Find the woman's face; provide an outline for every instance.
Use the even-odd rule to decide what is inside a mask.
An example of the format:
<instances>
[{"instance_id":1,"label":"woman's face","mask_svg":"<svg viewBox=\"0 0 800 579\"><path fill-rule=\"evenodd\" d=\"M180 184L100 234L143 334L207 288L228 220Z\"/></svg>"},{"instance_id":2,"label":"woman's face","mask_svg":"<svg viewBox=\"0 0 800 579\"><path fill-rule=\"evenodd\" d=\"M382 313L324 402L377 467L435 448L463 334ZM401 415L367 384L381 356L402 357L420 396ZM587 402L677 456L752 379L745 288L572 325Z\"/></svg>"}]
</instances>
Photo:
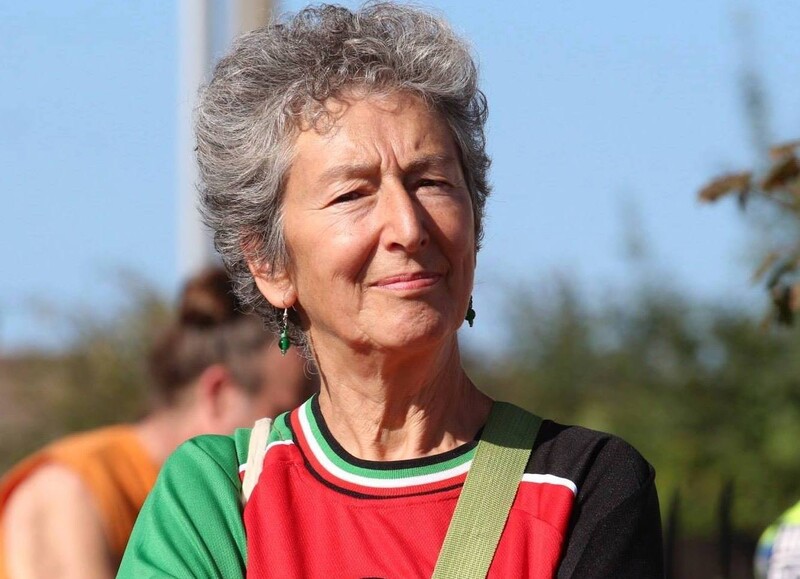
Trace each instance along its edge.
<instances>
[{"instance_id":1,"label":"woman's face","mask_svg":"<svg viewBox=\"0 0 800 579\"><path fill-rule=\"evenodd\" d=\"M343 345L362 351L425 348L454 334L463 321L473 283L475 243L473 211L456 146L444 120L415 96L397 94L327 103L332 122L322 133L312 128L302 131L296 141L295 158L288 177L283 204L284 234L290 258L289 270L273 279L267 297L276 307L294 306L306 322L314 348ZM264 276L259 285L265 290Z\"/></svg>"}]
</instances>

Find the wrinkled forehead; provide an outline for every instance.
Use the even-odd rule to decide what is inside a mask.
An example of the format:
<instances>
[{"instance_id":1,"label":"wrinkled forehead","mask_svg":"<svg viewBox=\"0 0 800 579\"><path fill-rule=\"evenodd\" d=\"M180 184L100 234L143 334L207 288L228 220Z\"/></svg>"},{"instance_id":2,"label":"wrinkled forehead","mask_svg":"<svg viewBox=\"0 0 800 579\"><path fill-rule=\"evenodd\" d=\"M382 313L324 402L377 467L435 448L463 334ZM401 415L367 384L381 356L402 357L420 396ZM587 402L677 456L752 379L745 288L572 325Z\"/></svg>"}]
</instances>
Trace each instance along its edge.
<instances>
[{"instance_id":1,"label":"wrinkled forehead","mask_svg":"<svg viewBox=\"0 0 800 579\"><path fill-rule=\"evenodd\" d=\"M289 181L320 185L356 177L375 176L377 169L412 173L438 169L441 173L448 173L455 182L463 178L459 153L451 131L441 115L431 110L420 98L407 94L371 95L361 98L338 98L327 103L327 114L322 125L307 125L295 138L293 159Z\"/></svg>"}]
</instances>

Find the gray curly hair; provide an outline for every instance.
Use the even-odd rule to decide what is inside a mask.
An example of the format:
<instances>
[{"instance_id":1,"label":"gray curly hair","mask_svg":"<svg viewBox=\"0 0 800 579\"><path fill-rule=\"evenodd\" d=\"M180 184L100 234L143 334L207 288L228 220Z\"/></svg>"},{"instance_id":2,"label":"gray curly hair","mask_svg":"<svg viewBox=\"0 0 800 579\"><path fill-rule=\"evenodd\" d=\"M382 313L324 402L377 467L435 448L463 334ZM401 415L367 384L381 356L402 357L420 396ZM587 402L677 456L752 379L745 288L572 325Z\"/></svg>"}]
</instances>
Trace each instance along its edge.
<instances>
[{"instance_id":1,"label":"gray curly hair","mask_svg":"<svg viewBox=\"0 0 800 579\"><path fill-rule=\"evenodd\" d=\"M215 244L233 280L236 293L244 306L258 312L272 329L277 331L282 313L262 297L249 270L248 261L269 264L273 271L281 271L289 264L282 228L282 198L285 181L293 156L293 144L301 126L315 124L325 112L325 101L354 89L375 93L410 92L420 97L446 120L460 152L461 162L474 209L476 241L480 244L485 201L491 190L487 178L490 161L485 150L486 99L478 87L477 69L468 47L441 18L414 7L382 2L367 4L355 12L339 6L325 5L307 8L291 17L240 37L230 54L217 65L210 83L202 89L196 115L197 156L201 175L201 209L207 225L214 231ZM290 336L295 343L307 344L295 318L291 318Z\"/></svg>"}]
</instances>

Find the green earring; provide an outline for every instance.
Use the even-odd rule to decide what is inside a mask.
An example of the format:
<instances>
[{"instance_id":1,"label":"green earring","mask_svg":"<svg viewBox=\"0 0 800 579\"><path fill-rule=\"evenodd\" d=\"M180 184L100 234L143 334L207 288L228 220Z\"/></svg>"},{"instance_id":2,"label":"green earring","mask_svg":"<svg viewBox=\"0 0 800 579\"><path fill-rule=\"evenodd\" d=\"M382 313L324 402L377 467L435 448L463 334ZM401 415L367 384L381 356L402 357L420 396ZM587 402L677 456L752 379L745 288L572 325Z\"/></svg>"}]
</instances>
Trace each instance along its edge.
<instances>
[{"instance_id":1,"label":"green earring","mask_svg":"<svg viewBox=\"0 0 800 579\"><path fill-rule=\"evenodd\" d=\"M280 326L280 335L278 344L282 355L285 355L289 349L291 344L288 334L288 309L284 309L284 310Z\"/></svg>"},{"instance_id":2,"label":"green earring","mask_svg":"<svg viewBox=\"0 0 800 579\"><path fill-rule=\"evenodd\" d=\"M476 318L476 313L473 307L473 299L471 295L470 297L469 306L466 314L465 319L468 323L470 327L473 327L475 316Z\"/></svg>"}]
</instances>

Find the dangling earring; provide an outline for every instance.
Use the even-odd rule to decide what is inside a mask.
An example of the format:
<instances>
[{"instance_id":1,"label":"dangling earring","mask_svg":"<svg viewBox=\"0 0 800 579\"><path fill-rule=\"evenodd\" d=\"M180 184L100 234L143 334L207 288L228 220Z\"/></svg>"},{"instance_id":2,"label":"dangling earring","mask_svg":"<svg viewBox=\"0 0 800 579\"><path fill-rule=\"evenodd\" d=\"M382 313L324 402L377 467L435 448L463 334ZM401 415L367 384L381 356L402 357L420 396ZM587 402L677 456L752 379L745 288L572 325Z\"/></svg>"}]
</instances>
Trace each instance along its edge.
<instances>
[{"instance_id":1,"label":"dangling earring","mask_svg":"<svg viewBox=\"0 0 800 579\"><path fill-rule=\"evenodd\" d=\"M280 327L280 335L278 344L282 355L285 355L289 349L291 344L288 334L288 309L285 308L283 313L281 322Z\"/></svg>"},{"instance_id":2,"label":"dangling earring","mask_svg":"<svg viewBox=\"0 0 800 579\"><path fill-rule=\"evenodd\" d=\"M473 308L473 299L471 295L470 297L469 306L466 314L465 319L468 323L470 327L473 327L474 320L476 316L476 312Z\"/></svg>"}]
</instances>

